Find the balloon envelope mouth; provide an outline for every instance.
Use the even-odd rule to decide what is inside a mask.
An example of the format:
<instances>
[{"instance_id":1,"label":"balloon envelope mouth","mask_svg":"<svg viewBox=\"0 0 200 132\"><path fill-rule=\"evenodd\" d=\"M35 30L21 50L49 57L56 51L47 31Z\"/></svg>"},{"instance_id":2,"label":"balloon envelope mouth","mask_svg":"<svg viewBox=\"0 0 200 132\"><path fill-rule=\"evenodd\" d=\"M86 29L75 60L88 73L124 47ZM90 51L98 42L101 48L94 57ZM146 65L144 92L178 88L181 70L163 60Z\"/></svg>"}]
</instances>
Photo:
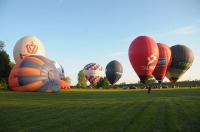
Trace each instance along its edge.
<instances>
[{"instance_id":1,"label":"balloon envelope mouth","mask_svg":"<svg viewBox=\"0 0 200 132\"><path fill-rule=\"evenodd\" d=\"M54 78L54 73L51 69L48 73L48 78L51 83L55 83L54 79L55 77Z\"/></svg>"}]
</instances>

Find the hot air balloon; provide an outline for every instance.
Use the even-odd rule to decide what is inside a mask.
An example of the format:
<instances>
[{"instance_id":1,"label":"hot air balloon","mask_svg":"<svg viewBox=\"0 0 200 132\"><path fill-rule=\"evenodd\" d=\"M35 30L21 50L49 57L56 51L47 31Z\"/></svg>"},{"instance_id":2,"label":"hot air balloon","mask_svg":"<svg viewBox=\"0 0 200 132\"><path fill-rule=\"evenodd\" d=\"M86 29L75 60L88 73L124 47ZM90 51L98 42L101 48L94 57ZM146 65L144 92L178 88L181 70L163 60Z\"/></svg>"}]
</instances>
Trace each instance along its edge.
<instances>
[{"instance_id":1,"label":"hot air balloon","mask_svg":"<svg viewBox=\"0 0 200 132\"><path fill-rule=\"evenodd\" d=\"M56 62L51 60L52 64L53 63L57 70L59 74L60 78L61 79L65 77L64 69L63 68L60 64Z\"/></svg>"},{"instance_id":2,"label":"hot air balloon","mask_svg":"<svg viewBox=\"0 0 200 132\"><path fill-rule=\"evenodd\" d=\"M65 89L66 90L70 89L70 85L65 81L64 80L60 80L60 83L61 89Z\"/></svg>"},{"instance_id":3,"label":"hot air balloon","mask_svg":"<svg viewBox=\"0 0 200 132\"><path fill-rule=\"evenodd\" d=\"M145 84L146 80L151 76L155 68L158 61L159 54L159 50L157 45L153 39L147 36L139 36L132 42L129 48L129 59L132 66L135 71L139 77L142 83Z\"/></svg>"},{"instance_id":4,"label":"hot air balloon","mask_svg":"<svg viewBox=\"0 0 200 132\"><path fill-rule=\"evenodd\" d=\"M106 72L106 76L108 80L110 83L111 84L113 85L121 78L123 71L122 65L116 60L112 60L114 61L109 62L106 67L105 74Z\"/></svg>"},{"instance_id":5,"label":"hot air balloon","mask_svg":"<svg viewBox=\"0 0 200 132\"><path fill-rule=\"evenodd\" d=\"M171 82L173 86L172 86L173 88L175 84L180 77L189 69L192 64L194 59L194 55L192 51L187 47L184 45L175 45L170 48L172 53L172 60L166 75L167 77Z\"/></svg>"},{"instance_id":6,"label":"hot air balloon","mask_svg":"<svg viewBox=\"0 0 200 132\"><path fill-rule=\"evenodd\" d=\"M156 67L153 72L153 76L155 77L159 84L161 84L163 79L164 79L165 76L170 62L171 60L171 51L170 47L167 46L167 45L160 43L158 43L159 53L158 63L157 63Z\"/></svg>"},{"instance_id":7,"label":"hot air balloon","mask_svg":"<svg viewBox=\"0 0 200 132\"><path fill-rule=\"evenodd\" d=\"M11 90L19 91L36 92L56 92L60 91L60 80L59 75L55 67L51 62L50 60L42 56L36 55L31 55L17 62L15 66L13 67L11 71L8 79Z\"/></svg>"},{"instance_id":8,"label":"hot air balloon","mask_svg":"<svg viewBox=\"0 0 200 132\"><path fill-rule=\"evenodd\" d=\"M90 63L86 65L83 70L84 75L89 82L94 85L100 80L100 78L103 74L103 70L102 66L98 65L100 64L92 63Z\"/></svg>"},{"instance_id":9,"label":"hot air balloon","mask_svg":"<svg viewBox=\"0 0 200 132\"><path fill-rule=\"evenodd\" d=\"M27 57L25 56L34 55L40 55L45 56L45 50L44 46L40 40L33 36L26 36L17 41L17 43L15 45L13 52L14 59L16 63L21 59Z\"/></svg>"}]
</instances>

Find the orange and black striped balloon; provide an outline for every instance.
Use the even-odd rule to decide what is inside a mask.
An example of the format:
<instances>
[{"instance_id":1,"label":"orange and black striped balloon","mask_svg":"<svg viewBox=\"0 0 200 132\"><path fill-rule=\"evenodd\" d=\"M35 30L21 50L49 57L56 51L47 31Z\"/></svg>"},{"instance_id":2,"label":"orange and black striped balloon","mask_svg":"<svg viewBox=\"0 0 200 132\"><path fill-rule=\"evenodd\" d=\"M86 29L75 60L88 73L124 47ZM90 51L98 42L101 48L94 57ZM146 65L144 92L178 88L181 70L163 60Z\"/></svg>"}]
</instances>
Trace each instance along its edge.
<instances>
[{"instance_id":1,"label":"orange and black striped balloon","mask_svg":"<svg viewBox=\"0 0 200 132\"><path fill-rule=\"evenodd\" d=\"M42 56L38 55L30 55L22 60L18 61L14 67L12 69L10 73L8 81L9 81L9 85L11 90L29 92L56 92L60 91L60 81L59 74L56 69L55 67L50 60Z\"/></svg>"}]
</instances>

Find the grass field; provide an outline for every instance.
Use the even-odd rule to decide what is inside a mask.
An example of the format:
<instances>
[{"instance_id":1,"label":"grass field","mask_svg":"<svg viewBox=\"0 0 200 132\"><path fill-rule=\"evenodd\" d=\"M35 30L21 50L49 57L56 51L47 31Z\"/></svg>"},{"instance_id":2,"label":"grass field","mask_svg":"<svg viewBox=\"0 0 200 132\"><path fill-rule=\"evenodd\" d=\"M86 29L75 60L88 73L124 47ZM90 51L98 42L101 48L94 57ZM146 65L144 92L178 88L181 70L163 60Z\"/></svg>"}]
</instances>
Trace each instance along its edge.
<instances>
[{"instance_id":1,"label":"grass field","mask_svg":"<svg viewBox=\"0 0 200 132\"><path fill-rule=\"evenodd\" d=\"M177 131L186 132L200 132L200 88L192 88L191 90L188 88L179 88L175 89L151 90L151 94L147 94L147 90L76 90L62 91L59 93L45 93L23 92L0 90L0 132L19 131L52 131L87 132L94 132L98 131L107 132L127 131L134 132L132 131L159 132L173 132Z\"/></svg>"}]
</instances>

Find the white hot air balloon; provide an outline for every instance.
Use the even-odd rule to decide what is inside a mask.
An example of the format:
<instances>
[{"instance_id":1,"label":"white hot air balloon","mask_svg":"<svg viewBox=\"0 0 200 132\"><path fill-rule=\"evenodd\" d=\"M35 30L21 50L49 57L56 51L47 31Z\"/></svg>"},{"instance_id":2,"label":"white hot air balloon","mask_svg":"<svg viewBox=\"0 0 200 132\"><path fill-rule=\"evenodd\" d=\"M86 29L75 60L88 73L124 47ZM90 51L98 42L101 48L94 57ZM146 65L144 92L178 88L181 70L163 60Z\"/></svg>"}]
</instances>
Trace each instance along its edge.
<instances>
[{"instance_id":1,"label":"white hot air balloon","mask_svg":"<svg viewBox=\"0 0 200 132\"><path fill-rule=\"evenodd\" d=\"M21 59L22 59L30 55L40 55L45 56L45 50L44 46L41 41L37 38L33 36L26 36L17 41L17 43L16 43L13 51L14 59L16 63Z\"/></svg>"}]
</instances>

